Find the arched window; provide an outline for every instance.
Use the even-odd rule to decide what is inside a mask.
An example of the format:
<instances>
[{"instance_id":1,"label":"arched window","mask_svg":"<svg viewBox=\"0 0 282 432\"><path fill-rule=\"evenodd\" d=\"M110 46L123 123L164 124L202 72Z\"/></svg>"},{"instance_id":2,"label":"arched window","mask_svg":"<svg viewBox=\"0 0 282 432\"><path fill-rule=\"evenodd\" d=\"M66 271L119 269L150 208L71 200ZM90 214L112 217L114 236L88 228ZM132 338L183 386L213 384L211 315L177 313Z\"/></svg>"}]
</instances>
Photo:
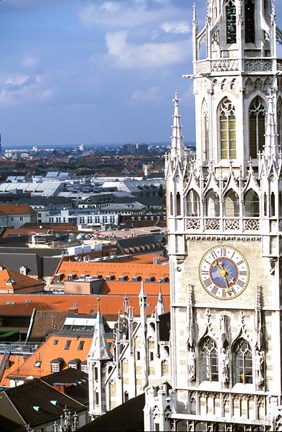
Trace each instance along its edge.
<instances>
[{"instance_id":1,"label":"arched window","mask_svg":"<svg viewBox=\"0 0 282 432\"><path fill-rule=\"evenodd\" d=\"M240 383L245 384L253 382L253 377L252 366L253 366L251 349L249 343L245 339L241 338L235 347L235 374L234 379L235 383Z\"/></svg>"},{"instance_id":2,"label":"arched window","mask_svg":"<svg viewBox=\"0 0 282 432\"><path fill-rule=\"evenodd\" d=\"M200 212L200 201L198 193L194 190L190 190L187 196L187 215L190 216L199 216Z\"/></svg>"},{"instance_id":3,"label":"arched window","mask_svg":"<svg viewBox=\"0 0 282 432\"><path fill-rule=\"evenodd\" d=\"M207 430L207 426L205 422L197 422L195 425L195 432L206 432ZM186 430L188 430L187 428Z\"/></svg>"},{"instance_id":4,"label":"arched window","mask_svg":"<svg viewBox=\"0 0 282 432\"><path fill-rule=\"evenodd\" d=\"M255 12L254 0L245 0L245 42L248 43L255 43L255 16L254 12Z\"/></svg>"},{"instance_id":5,"label":"arched window","mask_svg":"<svg viewBox=\"0 0 282 432\"><path fill-rule=\"evenodd\" d=\"M236 7L235 0L227 0L226 3L226 43L229 44L236 43L237 38L236 37Z\"/></svg>"},{"instance_id":6,"label":"arched window","mask_svg":"<svg viewBox=\"0 0 282 432\"><path fill-rule=\"evenodd\" d=\"M188 429L187 421L185 420L179 420L177 421L176 422L176 429L174 429L178 432L184 432L184 431L186 432Z\"/></svg>"},{"instance_id":7,"label":"arched window","mask_svg":"<svg viewBox=\"0 0 282 432\"><path fill-rule=\"evenodd\" d=\"M171 191L170 194L170 198L169 202L170 206L170 214L172 217L173 213L173 195Z\"/></svg>"},{"instance_id":8,"label":"arched window","mask_svg":"<svg viewBox=\"0 0 282 432\"><path fill-rule=\"evenodd\" d=\"M259 215L259 198L257 193L252 189L248 190L245 196L244 202L245 204L245 216L248 217L258 217Z\"/></svg>"},{"instance_id":9,"label":"arched window","mask_svg":"<svg viewBox=\"0 0 282 432\"><path fill-rule=\"evenodd\" d=\"M201 360L200 371L201 381L218 381L218 353L215 341L207 336L203 342L201 346Z\"/></svg>"},{"instance_id":10,"label":"arched window","mask_svg":"<svg viewBox=\"0 0 282 432\"><path fill-rule=\"evenodd\" d=\"M207 102L204 100L202 104L202 117L201 115L202 120L202 124L201 129L202 138L203 156L204 160L208 160L210 157L209 151L209 147L208 122L208 117L209 119L208 113L208 109Z\"/></svg>"},{"instance_id":11,"label":"arched window","mask_svg":"<svg viewBox=\"0 0 282 432\"><path fill-rule=\"evenodd\" d=\"M216 0L213 0L212 7L212 21L213 25L215 24L217 19L218 13Z\"/></svg>"},{"instance_id":12,"label":"arched window","mask_svg":"<svg viewBox=\"0 0 282 432\"><path fill-rule=\"evenodd\" d=\"M181 203L180 194L181 193L177 192L176 197L176 215L179 216L181 215Z\"/></svg>"},{"instance_id":13,"label":"arched window","mask_svg":"<svg viewBox=\"0 0 282 432\"><path fill-rule=\"evenodd\" d=\"M265 107L261 98L258 95L253 101L250 106L249 111L249 150L251 158L257 158L259 151L260 153L263 149L265 141L265 118L266 112Z\"/></svg>"},{"instance_id":14,"label":"arched window","mask_svg":"<svg viewBox=\"0 0 282 432\"><path fill-rule=\"evenodd\" d=\"M235 108L231 101L227 98L224 98L221 103L219 107L220 136L220 153L221 159L236 159L236 125Z\"/></svg>"},{"instance_id":15,"label":"arched window","mask_svg":"<svg viewBox=\"0 0 282 432\"><path fill-rule=\"evenodd\" d=\"M233 190L229 190L226 195L225 198L225 216L228 217L238 217L239 215L239 202L238 195Z\"/></svg>"},{"instance_id":16,"label":"arched window","mask_svg":"<svg viewBox=\"0 0 282 432\"><path fill-rule=\"evenodd\" d=\"M270 201L270 215L271 217L275 216L276 213L275 208L275 196L274 192L271 192Z\"/></svg>"},{"instance_id":17,"label":"arched window","mask_svg":"<svg viewBox=\"0 0 282 432\"><path fill-rule=\"evenodd\" d=\"M263 197L264 212L264 216L267 216L267 195L265 191Z\"/></svg>"},{"instance_id":18,"label":"arched window","mask_svg":"<svg viewBox=\"0 0 282 432\"><path fill-rule=\"evenodd\" d=\"M219 197L213 190L209 190L206 195L206 199L205 204L206 202L205 212L206 216L211 217L219 217L220 213L220 210Z\"/></svg>"}]
</instances>

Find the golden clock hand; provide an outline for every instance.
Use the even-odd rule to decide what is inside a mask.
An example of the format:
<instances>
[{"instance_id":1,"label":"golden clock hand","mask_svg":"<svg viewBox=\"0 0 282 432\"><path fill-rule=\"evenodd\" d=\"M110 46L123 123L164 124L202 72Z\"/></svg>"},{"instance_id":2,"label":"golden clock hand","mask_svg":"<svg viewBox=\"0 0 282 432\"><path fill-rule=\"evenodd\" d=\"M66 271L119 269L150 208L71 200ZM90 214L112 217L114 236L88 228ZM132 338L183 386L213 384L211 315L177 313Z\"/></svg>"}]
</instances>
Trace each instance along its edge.
<instances>
[{"instance_id":1,"label":"golden clock hand","mask_svg":"<svg viewBox=\"0 0 282 432\"><path fill-rule=\"evenodd\" d=\"M224 278L226 285L225 289L224 287L225 290L228 295L232 295L232 289L230 287L227 276L224 277Z\"/></svg>"}]
</instances>

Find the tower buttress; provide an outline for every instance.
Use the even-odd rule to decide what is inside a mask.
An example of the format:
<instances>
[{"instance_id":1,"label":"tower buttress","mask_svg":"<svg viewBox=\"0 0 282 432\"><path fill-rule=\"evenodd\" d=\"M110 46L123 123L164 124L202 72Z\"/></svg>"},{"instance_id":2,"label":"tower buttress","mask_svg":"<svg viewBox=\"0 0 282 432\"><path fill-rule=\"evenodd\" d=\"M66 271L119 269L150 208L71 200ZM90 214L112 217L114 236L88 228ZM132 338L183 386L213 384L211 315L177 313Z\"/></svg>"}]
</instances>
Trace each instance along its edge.
<instances>
[{"instance_id":1,"label":"tower buttress","mask_svg":"<svg viewBox=\"0 0 282 432\"><path fill-rule=\"evenodd\" d=\"M281 402L282 396L282 319L281 310L282 250L280 245L282 233L282 60L276 57L277 40L282 42L282 33L276 25L275 0L207 0L207 14L203 29L199 31L195 5L193 9L193 87L195 99L196 134L196 158L184 149L180 121L178 95L174 100L173 129L170 149L166 156L168 251L170 264L171 304L171 381L175 399L173 418L185 422L181 427L194 430L218 427L224 431L242 426L242 431L257 425L267 432L273 430L273 424L278 425L282 410Z\"/></svg>"}]
</instances>

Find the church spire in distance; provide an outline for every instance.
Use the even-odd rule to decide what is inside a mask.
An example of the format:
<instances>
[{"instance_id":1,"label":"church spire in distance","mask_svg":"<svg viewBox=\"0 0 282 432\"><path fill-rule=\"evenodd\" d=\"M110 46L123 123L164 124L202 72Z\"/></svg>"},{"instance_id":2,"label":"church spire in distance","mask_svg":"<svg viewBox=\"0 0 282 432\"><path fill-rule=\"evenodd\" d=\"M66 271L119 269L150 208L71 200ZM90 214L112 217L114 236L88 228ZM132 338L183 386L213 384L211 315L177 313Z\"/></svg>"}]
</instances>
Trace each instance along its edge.
<instances>
[{"instance_id":1,"label":"church spire in distance","mask_svg":"<svg viewBox=\"0 0 282 432\"><path fill-rule=\"evenodd\" d=\"M179 113L179 103L180 101L178 97L178 94L176 92L174 100L173 98L174 106L173 123L172 127L171 146L171 156L174 157L183 157L184 153L184 146L182 133L182 129L180 121L181 117Z\"/></svg>"}]
</instances>

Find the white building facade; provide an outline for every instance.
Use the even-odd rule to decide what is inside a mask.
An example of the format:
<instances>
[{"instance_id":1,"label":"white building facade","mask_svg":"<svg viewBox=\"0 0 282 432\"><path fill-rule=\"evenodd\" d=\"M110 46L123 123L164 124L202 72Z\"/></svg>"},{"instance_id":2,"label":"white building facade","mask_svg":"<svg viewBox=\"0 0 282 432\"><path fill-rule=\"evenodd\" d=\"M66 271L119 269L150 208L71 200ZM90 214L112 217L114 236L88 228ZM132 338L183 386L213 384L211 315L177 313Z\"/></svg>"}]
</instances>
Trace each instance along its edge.
<instances>
[{"instance_id":1,"label":"white building facade","mask_svg":"<svg viewBox=\"0 0 282 432\"><path fill-rule=\"evenodd\" d=\"M173 131L170 151L166 157L167 203L171 291L171 391L150 386L146 389L145 430L202 431L282 431L282 336L281 295L282 249L281 245L282 215L282 160L280 147L282 134L282 61L276 58L276 42L281 40L281 33L276 24L275 0L207 0L207 16L204 28L199 32L195 6L193 19L194 63L193 75L196 117L196 157L192 158L184 149L180 120L178 96L174 101Z\"/></svg>"},{"instance_id":2,"label":"white building facade","mask_svg":"<svg viewBox=\"0 0 282 432\"><path fill-rule=\"evenodd\" d=\"M87 360L89 379L89 415L94 419L120 405L130 399L144 393L146 388L151 385L158 385L168 380L170 375L169 364L169 337L165 340L161 338L160 325L160 315L165 314L165 310L161 291L156 301L155 312L151 317L147 313L147 296L142 282L139 296L140 316L136 316L126 297L124 303L124 312L119 314L118 320L115 325L112 343L112 349L109 349L102 318L98 310L92 345Z\"/></svg>"}]
</instances>

